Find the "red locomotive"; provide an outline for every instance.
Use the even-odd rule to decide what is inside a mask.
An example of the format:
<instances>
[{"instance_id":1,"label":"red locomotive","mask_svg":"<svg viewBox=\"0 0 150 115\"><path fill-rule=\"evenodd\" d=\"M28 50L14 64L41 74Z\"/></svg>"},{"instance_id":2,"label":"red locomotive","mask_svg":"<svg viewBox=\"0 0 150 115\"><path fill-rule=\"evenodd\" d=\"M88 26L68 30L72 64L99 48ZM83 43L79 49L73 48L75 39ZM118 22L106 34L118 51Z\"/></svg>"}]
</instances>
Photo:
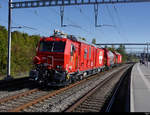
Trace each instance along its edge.
<instances>
[{"instance_id":1,"label":"red locomotive","mask_svg":"<svg viewBox=\"0 0 150 115\"><path fill-rule=\"evenodd\" d=\"M54 31L54 35L53 36L41 38L37 48L37 53L35 57L34 58L35 69L30 71L30 78L34 80L39 81L37 82L44 85L57 86L63 86L68 84L77 80L80 80L90 75L103 71L106 66L112 66L114 63L114 59L115 55L111 52L109 50L100 48L92 44L87 43L84 41L75 37L72 35L67 35L62 33L58 31ZM118 55L119 59L118 58L118 63L121 63L121 59L122 57L117 52L116 55Z\"/></svg>"}]
</instances>

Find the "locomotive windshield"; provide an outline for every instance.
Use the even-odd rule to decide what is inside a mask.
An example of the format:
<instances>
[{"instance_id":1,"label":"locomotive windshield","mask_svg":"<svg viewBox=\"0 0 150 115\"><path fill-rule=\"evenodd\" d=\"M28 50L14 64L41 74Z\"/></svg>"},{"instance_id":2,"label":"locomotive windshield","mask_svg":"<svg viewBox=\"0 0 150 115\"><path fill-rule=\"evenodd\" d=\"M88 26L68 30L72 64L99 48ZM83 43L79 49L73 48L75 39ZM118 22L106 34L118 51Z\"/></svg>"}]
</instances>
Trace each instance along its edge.
<instances>
[{"instance_id":1,"label":"locomotive windshield","mask_svg":"<svg viewBox=\"0 0 150 115\"><path fill-rule=\"evenodd\" d=\"M65 46L65 42L59 41L42 41L41 40L40 45L39 51L46 52L64 52Z\"/></svg>"}]
</instances>

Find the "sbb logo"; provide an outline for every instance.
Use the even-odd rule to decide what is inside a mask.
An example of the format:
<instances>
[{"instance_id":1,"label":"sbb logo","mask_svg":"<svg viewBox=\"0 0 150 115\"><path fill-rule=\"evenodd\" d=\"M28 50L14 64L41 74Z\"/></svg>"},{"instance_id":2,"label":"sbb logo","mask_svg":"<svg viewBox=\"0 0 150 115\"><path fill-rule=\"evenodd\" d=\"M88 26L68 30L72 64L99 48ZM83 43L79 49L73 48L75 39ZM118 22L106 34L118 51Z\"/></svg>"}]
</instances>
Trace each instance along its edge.
<instances>
[{"instance_id":1,"label":"sbb logo","mask_svg":"<svg viewBox=\"0 0 150 115\"><path fill-rule=\"evenodd\" d=\"M100 52L99 59L99 64L102 64L102 58L103 60L102 52Z\"/></svg>"}]
</instances>

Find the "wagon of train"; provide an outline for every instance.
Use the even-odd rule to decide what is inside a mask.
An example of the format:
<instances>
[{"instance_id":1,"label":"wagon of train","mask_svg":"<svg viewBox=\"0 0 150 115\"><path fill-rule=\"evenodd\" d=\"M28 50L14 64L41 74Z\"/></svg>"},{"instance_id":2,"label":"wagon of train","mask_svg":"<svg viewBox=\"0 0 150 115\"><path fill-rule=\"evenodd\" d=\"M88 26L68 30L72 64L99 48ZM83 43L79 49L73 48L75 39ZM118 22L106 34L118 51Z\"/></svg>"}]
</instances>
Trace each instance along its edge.
<instances>
[{"instance_id":1,"label":"wagon of train","mask_svg":"<svg viewBox=\"0 0 150 115\"><path fill-rule=\"evenodd\" d=\"M77 80L82 80L82 79L98 72L103 71L106 66L111 67L115 63L114 58L116 55L107 49L98 47L93 44L90 44L72 35L68 35L63 33L59 31L54 31L53 35L49 37L45 37L41 38L38 44L36 55L33 60L35 67L34 69L30 71L30 79L36 81L40 84L42 85L57 86L62 86L70 84L71 82L75 82Z\"/></svg>"},{"instance_id":2,"label":"wagon of train","mask_svg":"<svg viewBox=\"0 0 150 115\"><path fill-rule=\"evenodd\" d=\"M103 54L105 54L104 57L104 61L105 65L108 69L113 67L115 64L115 57L114 53L106 48L103 48L105 53Z\"/></svg>"},{"instance_id":3,"label":"wagon of train","mask_svg":"<svg viewBox=\"0 0 150 115\"><path fill-rule=\"evenodd\" d=\"M116 58L115 63L117 65L121 64L122 62L122 55L118 52L115 51L113 52Z\"/></svg>"}]
</instances>

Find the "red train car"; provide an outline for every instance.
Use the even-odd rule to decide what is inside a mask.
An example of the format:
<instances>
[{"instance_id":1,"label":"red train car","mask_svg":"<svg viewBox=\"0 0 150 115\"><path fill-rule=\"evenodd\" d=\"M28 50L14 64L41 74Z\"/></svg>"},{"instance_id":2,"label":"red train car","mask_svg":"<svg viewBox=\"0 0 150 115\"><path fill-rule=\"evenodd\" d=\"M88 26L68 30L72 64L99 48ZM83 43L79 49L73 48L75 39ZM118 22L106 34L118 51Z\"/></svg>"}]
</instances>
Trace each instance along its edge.
<instances>
[{"instance_id":1,"label":"red train car","mask_svg":"<svg viewBox=\"0 0 150 115\"><path fill-rule=\"evenodd\" d=\"M116 52L117 58L117 64L123 63L122 62L122 55L120 53Z\"/></svg>"},{"instance_id":2,"label":"red train car","mask_svg":"<svg viewBox=\"0 0 150 115\"><path fill-rule=\"evenodd\" d=\"M104 58L105 58L104 61L105 65L109 68L114 66L115 62L115 54L111 51L106 48L103 48L105 53Z\"/></svg>"},{"instance_id":3,"label":"red train car","mask_svg":"<svg viewBox=\"0 0 150 115\"><path fill-rule=\"evenodd\" d=\"M95 55L96 54L96 63L95 66L96 68L99 68L98 71L102 71L104 69L105 66L104 61L105 60L105 57L104 57L104 49L101 48L97 48ZM100 68L99 68L100 67Z\"/></svg>"},{"instance_id":4,"label":"red train car","mask_svg":"<svg viewBox=\"0 0 150 115\"><path fill-rule=\"evenodd\" d=\"M119 53L115 51L113 53L115 54L116 60L116 64L118 64L122 63L122 55Z\"/></svg>"},{"instance_id":5,"label":"red train car","mask_svg":"<svg viewBox=\"0 0 150 115\"><path fill-rule=\"evenodd\" d=\"M57 32L55 31L53 36L44 38L41 38L39 44L38 43L37 53L35 57L34 58L35 69L30 71L30 75L31 79L38 81L38 83L45 85L63 86L68 84L71 82L78 80L100 71L101 70L105 67L104 62L104 50L93 45L86 43L86 42L76 38L73 36L62 34L61 32Z\"/></svg>"}]
</instances>

